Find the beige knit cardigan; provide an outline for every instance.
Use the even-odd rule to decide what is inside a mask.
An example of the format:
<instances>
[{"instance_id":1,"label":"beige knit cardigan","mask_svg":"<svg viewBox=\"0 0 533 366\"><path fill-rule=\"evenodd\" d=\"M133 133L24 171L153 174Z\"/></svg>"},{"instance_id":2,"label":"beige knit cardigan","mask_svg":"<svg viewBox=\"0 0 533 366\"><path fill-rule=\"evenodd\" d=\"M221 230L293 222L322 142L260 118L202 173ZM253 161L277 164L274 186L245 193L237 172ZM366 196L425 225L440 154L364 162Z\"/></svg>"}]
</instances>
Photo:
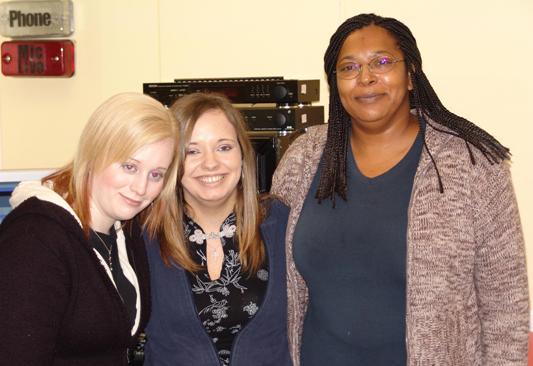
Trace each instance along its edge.
<instances>
[{"instance_id":1,"label":"beige knit cardigan","mask_svg":"<svg viewBox=\"0 0 533 366\"><path fill-rule=\"evenodd\" d=\"M471 164L465 142L461 139L435 130L428 125L426 129L425 141L434 158L442 179L444 193L439 192L436 170L424 148L415 177L408 213L406 296L406 345L408 366L420 365L457 366L527 365L529 314L528 290L523 237L508 162L492 165L473 147L476 165ZM327 125L312 127L294 142L285 154L274 175L272 192L284 199L291 208L287 232L288 296L288 332L290 349L294 364L298 366L303 322L308 301L308 292L305 282L295 267L292 254L294 229L322 154L327 134Z\"/></svg>"}]
</instances>

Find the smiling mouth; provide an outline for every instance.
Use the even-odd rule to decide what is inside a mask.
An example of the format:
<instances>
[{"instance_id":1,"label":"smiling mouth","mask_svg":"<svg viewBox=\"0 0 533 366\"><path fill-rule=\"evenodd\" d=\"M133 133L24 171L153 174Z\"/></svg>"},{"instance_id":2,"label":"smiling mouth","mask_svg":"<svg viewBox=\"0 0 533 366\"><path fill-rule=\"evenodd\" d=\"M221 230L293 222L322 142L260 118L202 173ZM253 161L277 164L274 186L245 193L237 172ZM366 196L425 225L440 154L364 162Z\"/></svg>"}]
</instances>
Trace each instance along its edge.
<instances>
[{"instance_id":1,"label":"smiling mouth","mask_svg":"<svg viewBox=\"0 0 533 366\"><path fill-rule=\"evenodd\" d=\"M127 203L133 206L140 206L142 203L142 201L132 199L124 195L121 195Z\"/></svg>"},{"instance_id":2,"label":"smiling mouth","mask_svg":"<svg viewBox=\"0 0 533 366\"><path fill-rule=\"evenodd\" d=\"M206 184L212 184L217 183L224 179L224 175L217 175L213 176L203 176L196 178L199 180L203 183Z\"/></svg>"},{"instance_id":3,"label":"smiling mouth","mask_svg":"<svg viewBox=\"0 0 533 366\"><path fill-rule=\"evenodd\" d=\"M372 103L376 101L384 95L382 94L372 93L374 94L367 94L356 97L355 99L360 102L365 103Z\"/></svg>"}]
</instances>

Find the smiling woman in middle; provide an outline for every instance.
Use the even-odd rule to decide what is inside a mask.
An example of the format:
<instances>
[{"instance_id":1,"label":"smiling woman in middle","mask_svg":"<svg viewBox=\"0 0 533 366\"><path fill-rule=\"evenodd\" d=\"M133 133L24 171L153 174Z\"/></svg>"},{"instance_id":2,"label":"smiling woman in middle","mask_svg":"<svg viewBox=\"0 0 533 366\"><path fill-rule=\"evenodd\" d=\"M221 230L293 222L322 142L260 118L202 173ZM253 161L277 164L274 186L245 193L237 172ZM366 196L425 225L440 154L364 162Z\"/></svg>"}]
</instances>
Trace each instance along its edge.
<instances>
[{"instance_id":1,"label":"smiling woman in middle","mask_svg":"<svg viewBox=\"0 0 533 366\"><path fill-rule=\"evenodd\" d=\"M170 108L178 122L182 137L179 148L181 163L179 168L177 197L183 219L182 232L176 233L175 245L158 245L152 241L147 247L151 273L152 295L152 317L147 328L146 365L194 365L199 366L232 365L292 365L288 352L286 275L284 245L288 208L275 199L259 200L257 194L254 152L248 139L241 115L224 96L196 93L181 98Z\"/></svg>"}]
</instances>

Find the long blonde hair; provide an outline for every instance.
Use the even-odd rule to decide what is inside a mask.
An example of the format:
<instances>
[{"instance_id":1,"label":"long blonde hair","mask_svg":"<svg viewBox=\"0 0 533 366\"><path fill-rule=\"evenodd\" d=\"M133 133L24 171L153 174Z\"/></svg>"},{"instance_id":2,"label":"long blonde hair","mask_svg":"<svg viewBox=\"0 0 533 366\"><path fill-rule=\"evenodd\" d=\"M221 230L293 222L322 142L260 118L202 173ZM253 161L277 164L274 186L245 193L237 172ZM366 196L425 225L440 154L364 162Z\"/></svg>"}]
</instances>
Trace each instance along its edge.
<instances>
[{"instance_id":1,"label":"long blonde hair","mask_svg":"<svg viewBox=\"0 0 533 366\"><path fill-rule=\"evenodd\" d=\"M184 173L185 152L197 120L208 111L215 110L222 111L235 130L242 154L242 176L237 188L237 198L234 210L237 221L237 238L242 266L245 271L252 273L259 269L264 260L265 250L261 238L259 225L262 221L263 213L259 206L257 190L255 153L248 137L244 121L239 111L235 109L225 97L217 94L196 93L185 96L177 100L170 109L178 123L180 136L178 148L178 153L180 161L178 169L178 179L180 183ZM180 226L178 240L161 246L161 255L167 264L172 260L188 271L196 271L198 267L190 256L183 230ZM177 190L178 211L182 218L186 204L182 186L178 183Z\"/></svg>"},{"instance_id":2,"label":"long blonde hair","mask_svg":"<svg viewBox=\"0 0 533 366\"><path fill-rule=\"evenodd\" d=\"M93 174L100 172L113 163L124 161L143 146L170 138L177 144L178 136L178 129L171 113L160 103L151 97L138 93L122 93L109 98L98 107L91 116L81 134L77 150L72 161L61 169L42 179L53 183L53 189L66 200L78 216L86 235L89 231L91 221L90 208L91 183ZM175 148L174 156L165 176L163 189L155 201L139 214L140 221L152 236L159 235L164 242L171 240L178 214L175 196L178 164L177 151Z\"/></svg>"}]
</instances>

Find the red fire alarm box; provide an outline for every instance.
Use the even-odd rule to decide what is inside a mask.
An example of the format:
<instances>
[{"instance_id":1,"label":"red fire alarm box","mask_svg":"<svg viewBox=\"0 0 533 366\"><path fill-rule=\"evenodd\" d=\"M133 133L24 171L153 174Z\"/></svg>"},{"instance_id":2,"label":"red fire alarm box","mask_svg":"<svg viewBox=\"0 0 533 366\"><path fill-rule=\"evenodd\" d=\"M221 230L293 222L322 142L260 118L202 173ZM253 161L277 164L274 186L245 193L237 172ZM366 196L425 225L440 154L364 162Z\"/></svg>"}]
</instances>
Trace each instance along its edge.
<instances>
[{"instance_id":1,"label":"red fire alarm box","mask_svg":"<svg viewBox=\"0 0 533 366\"><path fill-rule=\"evenodd\" d=\"M7 76L42 76L71 77L74 73L75 68L74 63L74 44L69 40L57 40L52 41L48 40L44 41L11 41L3 42L1 46L2 66L2 73Z\"/></svg>"}]
</instances>

